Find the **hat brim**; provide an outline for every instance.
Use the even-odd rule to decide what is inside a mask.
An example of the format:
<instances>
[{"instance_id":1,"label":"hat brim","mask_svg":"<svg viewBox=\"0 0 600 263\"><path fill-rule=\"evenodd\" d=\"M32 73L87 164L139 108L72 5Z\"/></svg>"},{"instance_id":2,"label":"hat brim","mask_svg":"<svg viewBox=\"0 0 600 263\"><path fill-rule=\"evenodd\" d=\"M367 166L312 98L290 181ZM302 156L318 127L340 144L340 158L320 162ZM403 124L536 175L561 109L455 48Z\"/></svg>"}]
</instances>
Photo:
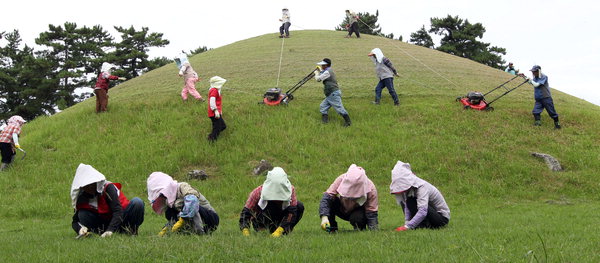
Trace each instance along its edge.
<instances>
[{"instance_id":1,"label":"hat brim","mask_svg":"<svg viewBox=\"0 0 600 263\"><path fill-rule=\"evenodd\" d=\"M328 65L328 63L324 61L320 61L322 62L318 62L317 65Z\"/></svg>"}]
</instances>

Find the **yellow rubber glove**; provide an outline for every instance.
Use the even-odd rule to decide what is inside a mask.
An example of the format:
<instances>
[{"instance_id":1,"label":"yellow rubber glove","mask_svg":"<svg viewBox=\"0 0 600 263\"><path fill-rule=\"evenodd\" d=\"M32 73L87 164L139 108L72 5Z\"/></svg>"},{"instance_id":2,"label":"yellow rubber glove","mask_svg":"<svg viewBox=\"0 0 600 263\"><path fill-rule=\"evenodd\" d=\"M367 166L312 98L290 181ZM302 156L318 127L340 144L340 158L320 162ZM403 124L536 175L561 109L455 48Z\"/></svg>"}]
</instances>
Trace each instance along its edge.
<instances>
[{"instance_id":1,"label":"yellow rubber glove","mask_svg":"<svg viewBox=\"0 0 600 263\"><path fill-rule=\"evenodd\" d=\"M242 231L243 236L250 236L250 232L248 228L243 228Z\"/></svg>"},{"instance_id":2,"label":"yellow rubber glove","mask_svg":"<svg viewBox=\"0 0 600 263\"><path fill-rule=\"evenodd\" d=\"M185 220L184 219L180 217L178 221L174 224L171 230L172 232L176 232L185 224Z\"/></svg>"},{"instance_id":3,"label":"yellow rubber glove","mask_svg":"<svg viewBox=\"0 0 600 263\"><path fill-rule=\"evenodd\" d=\"M322 216L321 219L322 219L321 224L321 228L324 230L329 232L330 227L330 223L327 216Z\"/></svg>"},{"instance_id":4,"label":"yellow rubber glove","mask_svg":"<svg viewBox=\"0 0 600 263\"><path fill-rule=\"evenodd\" d=\"M284 230L282 227L278 227L271 235L272 237L277 238L281 236L283 234Z\"/></svg>"},{"instance_id":5,"label":"yellow rubber glove","mask_svg":"<svg viewBox=\"0 0 600 263\"><path fill-rule=\"evenodd\" d=\"M17 145L16 143L15 148L20 149L21 149L21 147L18 143Z\"/></svg>"},{"instance_id":6,"label":"yellow rubber glove","mask_svg":"<svg viewBox=\"0 0 600 263\"><path fill-rule=\"evenodd\" d=\"M159 237L163 237L168 232L169 228L168 226L165 226L158 234Z\"/></svg>"}]
</instances>

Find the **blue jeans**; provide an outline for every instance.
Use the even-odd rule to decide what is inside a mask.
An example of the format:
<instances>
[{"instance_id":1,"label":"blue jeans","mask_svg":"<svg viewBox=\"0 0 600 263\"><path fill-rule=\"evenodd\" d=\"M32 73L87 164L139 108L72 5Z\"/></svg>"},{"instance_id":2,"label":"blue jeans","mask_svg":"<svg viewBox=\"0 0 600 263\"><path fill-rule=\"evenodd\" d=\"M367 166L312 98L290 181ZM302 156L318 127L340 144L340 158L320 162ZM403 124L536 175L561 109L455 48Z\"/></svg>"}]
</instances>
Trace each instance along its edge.
<instances>
[{"instance_id":1,"label":"blue jeans","mask_svg":"<svg viewBox=\"0 0 600 263\"><path fill-rule=\"evenodd\" d=\"M344 107L342 103L341 95L341 91L340 90L336 90L324 99L320 105L320 110L321 114L328 114L328 112L329 108L333 107L336 111L338 114L343 115L349 115L348 114Z\"/></svg>"},{"instance_id":2,"label":"blue jeans","mask_svg":"<svg viewBox=\"0 0 600 263\"><path fill-rule=\"evenodd\" d=\"M394 88L393 81L393 77L389 78L383 79L379 81L379 82L375 88L375 101L378 102L380 101L383 88L386 86L395 104L399 104L398 96Z\"/></svg>"},{"instance_id":3,"label":"blue jeans","mask_svg":"<svg viewBox=\"0 0 600 263\"><path fill-rule=\"evenodd\" d=\"M290 22L285 22L287 23L283 23L281 27L279 28L280 32L280 35L284 35L284 31L286 36L289 36L289 28L291 24Z\"/></svg>"},{"instance_id":4,"label":"blue jeans","mask_svg":"<svg viewBox=\"0 0 600 263\"><path fill-rule=\"evenodd\" d=\"M545 108L547 112L552 119L557 119L558 115L556 111L553 103L553 99L551 97L547 97L549 98L537 99L535 100L535 104L532 113L536 119L536 120L539 119L540 115Z\"/></svg>"}]
</instances>

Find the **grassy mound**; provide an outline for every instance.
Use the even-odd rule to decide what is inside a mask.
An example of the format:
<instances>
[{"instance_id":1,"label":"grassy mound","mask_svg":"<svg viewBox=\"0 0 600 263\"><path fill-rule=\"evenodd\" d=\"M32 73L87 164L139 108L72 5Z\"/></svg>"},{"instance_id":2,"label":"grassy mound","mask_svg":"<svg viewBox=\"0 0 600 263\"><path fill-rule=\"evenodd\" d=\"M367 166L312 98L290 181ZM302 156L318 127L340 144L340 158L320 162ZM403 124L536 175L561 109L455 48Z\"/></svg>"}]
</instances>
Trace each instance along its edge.
<instances>
[{"instance_id":1,"label":"grassy mound","mask_svg":"<svg viewBox=\"0 0 600 263\"><path fill-rule=\"evenodd\" d=\"M101 249L112 250L125 261L145 261L149 256L166 261L208 259L212 261L260 261L264 259L326 261L339 249L342 261L390 261L398 257L423 261L477 261L554 260L595 261L597 255L586 254L600 240L593 233L598 228L597 219L590 218L587 211L600 208L597 192L600 167L600 108L553 89L553 95L564 129L553 131L550 118L544 114L542 127L532 127L533 88L527 85L497 101L493 112L466 111L453 99L472 90L486 91L509 79L509 74L462 58L392 40L366 35L360 39L344 39L344 32L322 31L297 31L284 43L280 85L285 90L314 69L315 63L325 57L331 58L343 95L343 102L354 123L349 129L341 126L343 120L332 111L329 124L321 125L318 107L323 97L322 84L312 80L294 94L296 98L287 107L269 107L258 104L265 90L275 86L282 40L270 34L241 41L189 58L203 80L196 85L203 97L207 94L209 77L218 75L228 80L223 91L224 117L228 127L216 144L207 143L206 136L210 130L210 121L206 115L207 104L194 101L182 102L179 94L183 84L174 65L168 65L111 89L108 114L95 114L93 98L53 116L39 118L24 127L20 143L28 152L27 158L0 175L0 218L7 223L0 227L6 257L11 261L18 259L68 261L103 255ZM210 237L172 237L161 239L155 237L164 220L147 209L145 222L138 238L116 237L117 241L93 239L77 242L71 240L69 188L78 163L90 164L115 182L121 182L128 197L140 196L146 201L146 178L152 171L162 171L197 187L211 202L221 216L221 228ZM262 234L243 239L237 227L237 219L248 193L265 179L251 175L252 169L263 158L287 171L306 209L304 217L291 236L272 241ZM380 231L376 233L343 233L328 237L318 227L318 201L328 185L352 163L362 166L378 188L380 196ZM388 193L391 169L397 160L410 162L416 174L439 187L453 212L449 228L438 231L414 231L397 235L390 230L404 222L402 212ZM377 80L368 53L374 47L380 47L402 75L394 81L402 106L394 107L386 90L380 106L371 105ZM559 173L549 171L543 162L530 156L531 151L552 154L567 170ZM210 177L207 181L189 181L185 176L191 169L205 169ZM83 252L83 247L97 247L97 252ZM41 252L33 254L26 252L34 247Z\"/></svg>"}]
</instances>

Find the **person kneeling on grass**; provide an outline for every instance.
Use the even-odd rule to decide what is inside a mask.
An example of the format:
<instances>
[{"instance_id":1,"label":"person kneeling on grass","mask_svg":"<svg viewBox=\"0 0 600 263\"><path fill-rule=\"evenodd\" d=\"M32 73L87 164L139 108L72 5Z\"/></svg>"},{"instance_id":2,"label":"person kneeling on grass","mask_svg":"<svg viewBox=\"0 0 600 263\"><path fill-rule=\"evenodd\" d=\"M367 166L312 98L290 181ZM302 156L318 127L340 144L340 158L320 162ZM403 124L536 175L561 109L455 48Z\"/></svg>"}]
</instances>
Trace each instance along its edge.
<instances>
[{"instance_id":1,"label":"person kneeling on grass","mask_svg":"<svg viewBox=\"0 0 600 263\"><path fill-rule=\"evenodd\" d=\"M367 178L365 171L362 167L352 164L346 173L341 175L334 181L323 195L320 205L319 211L321 219L321 228L330 233L334 233L339 229L335 217L337 216L344 220L348 220L355 230L364 230L368 227L369 230L378 230L378 197L376 188L372 181Z\"/></svg>"},{"instance_id":2,"label":"person kneeling on grass","mask_svg":"<svg viewBox=\"0 0 600 263\"><path fill-rule=\"evenodd\" d=\"M139 227L144 222L144 202L138 197L128 200L121 190L121 184L107 181L104 175L89 165L80 164L76 171L71 188L71 194L72 204L75 209L75 213L72 222L72 228L80 237L87 236L92 232L97 234L101 234L101 237L109 237L115 232L121 232L133 235L137 235Z\"/></svg>"},{"instance_id":3,"label":"person kneeling on grass","mask_svg":"<svg viewBox=\"0 0 600 263\"><path fill-rule=\"evenodd\" d=\"M264 183L253 190L250 194L240 215L239 225L243 235L250 236L250 224L257 231L268 229L272 237L279 237L283 234L290 234L302 217L304 210L303 203L297 200L295 189L289 180L287 175L281 167L276 167L267 173L267 177Z\"/></svg>"},{"instance_id":4,"label":"person kneeling on grass","mask_svg":"<svg viewBox=\"0 0 600 263\"><path fill-rule=\"evenodd\" d=\"M426 181L416 176L411 170L410 164L398 161L391 173L392 181L390 187L390 193L395 195L397 202L403 209L405 216L405 224L395 229L397 232L420 228L438 228L446 226L450 219L450 211L443 196L437 188Z\"/></svg>"},{"instance_id":5,"label":"person kneeling on grass","mask_svg":"<svg viewBox=\"0 0 600 263\"><path fill-rule=\"evenodd\" d=\"M199 234L209 234L217 229L219 222L219 217L214 209L203 195L189 184L185 182L177 182L170 176L161 172L154 172L148 177L147 182L148 198L152 204L153 211L159 215L164 213L168 221L158 235L163 236L169 232L183 232Z\"/></svg>"},{"instance_id":6,"label":"person kneeling on grass","mask_svg":"<svg viewBox=\"0 0 600 263\"><path fill-rule=\"evenodd\" d=\"M16 153L15 149L21 149L19 142L19 136L21 132L21 128L26 121L20 116L14 115L8 119L7 123L8 125L4 128L0 134L0 150L2 158L2 163L0 167L0 171L6 169L12 162Z\"/></svg>"}]
</instances>

